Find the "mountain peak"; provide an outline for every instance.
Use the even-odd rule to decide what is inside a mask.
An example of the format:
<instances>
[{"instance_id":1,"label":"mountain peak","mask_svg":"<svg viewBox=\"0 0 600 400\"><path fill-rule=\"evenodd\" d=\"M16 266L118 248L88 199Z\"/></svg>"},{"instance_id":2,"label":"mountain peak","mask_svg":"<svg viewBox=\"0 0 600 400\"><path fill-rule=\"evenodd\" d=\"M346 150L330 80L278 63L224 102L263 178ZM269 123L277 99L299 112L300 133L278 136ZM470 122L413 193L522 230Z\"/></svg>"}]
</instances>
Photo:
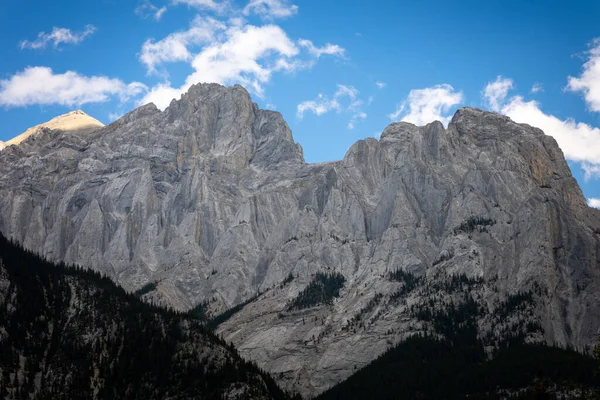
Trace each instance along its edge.
<instances>
[{"instance_id":1,"label":"mountain peak","mask_svg":"<svg viewBox=\"0 0 600 400\"><path fill-rule=\"evenodd\" d=\"M48 121L30 128L21 134L11 139L4 143L0 143L0 150L7 146L18 145L33 135L37 134L41 128L45 128L53 130L58 130L68 132L89 132L104 126L101 122L90 116L81 110L74 110L62 115L55 117Z\"/></svg>"}]
</instances>

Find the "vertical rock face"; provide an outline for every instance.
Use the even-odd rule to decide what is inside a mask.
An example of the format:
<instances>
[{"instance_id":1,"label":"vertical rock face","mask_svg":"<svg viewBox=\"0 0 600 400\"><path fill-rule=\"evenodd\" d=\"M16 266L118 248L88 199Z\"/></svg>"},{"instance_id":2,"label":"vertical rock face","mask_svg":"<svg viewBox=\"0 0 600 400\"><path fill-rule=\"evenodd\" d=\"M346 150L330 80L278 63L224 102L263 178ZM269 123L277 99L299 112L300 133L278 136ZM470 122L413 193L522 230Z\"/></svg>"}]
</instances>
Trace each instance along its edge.
<instances>
[{"instance_id":1,"label":"vertical rock face","mask_svg":"<svg viewBox=\"0 0 600 400\"><path fill-rule=\"evenodd\" d=\"M385 129L380 140L368 139L353 144L342 161L312 165L303 163L302 151L279 113L258 109L244 88L198 84L162 113L152 105L144 106L103 128L89 132L46 132L0 152L0 231L49 258L89 266L110 276L130 291L154 281L157 288L145 297L184 310L202 302L215 313L252 298L243 309L219 327L219 332L288 387L312 395L341 380L408 335L435 330L424 307L438 310L469 298L478 304L480 334L492 348L513 332L520 332L530 340L544 340L583 348L591 343L600 325L600 212L589 208L556 142L538 129L515 123L505 116L470 108L459 109L447 130L437 121L422 127L396 122ZM319 272L341 273L346 281L333 301L298 311L287 307ZM457 276L462 284L447 286Z\"/></svg>"}]
</instances>

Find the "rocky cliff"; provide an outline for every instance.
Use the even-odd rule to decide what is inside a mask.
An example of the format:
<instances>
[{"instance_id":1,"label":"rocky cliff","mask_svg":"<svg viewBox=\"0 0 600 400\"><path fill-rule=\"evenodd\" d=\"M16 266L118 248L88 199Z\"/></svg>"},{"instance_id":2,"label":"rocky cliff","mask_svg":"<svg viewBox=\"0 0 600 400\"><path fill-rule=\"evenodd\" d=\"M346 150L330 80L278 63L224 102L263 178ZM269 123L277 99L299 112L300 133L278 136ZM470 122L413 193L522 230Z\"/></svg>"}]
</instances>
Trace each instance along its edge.
<instances>
[{"instance_id":1,"label":"rocky cliff","mask_svg":"<svg viewBox=\"0 0 600 400\"><path fill-rule=\"evenodd\" d=\"M274 374L287 386L310 396L341 380L388 348L416 332L444 333L437 322L457 307L476 304L478 331L490 351L509 337L520 335L527 340L569 344L582 349L593 341L600 325L600 211L589 208L556 142L538 129L511 121L508 117L471 108L460 108L446 130L438 121L422 127L395 122L377 139L356 142L340 162L305 164L302 153L280 113L258 109L242 86L197 85L162 112L150 103L105 127L90 131L48 130L0 152L0 231L49 258L89 266L108 275L130 291L152 283L145 299L185 310L201 303L214 314L244 302L243 308L217 329L243 353Z\"/></svg>"}]
</instances>

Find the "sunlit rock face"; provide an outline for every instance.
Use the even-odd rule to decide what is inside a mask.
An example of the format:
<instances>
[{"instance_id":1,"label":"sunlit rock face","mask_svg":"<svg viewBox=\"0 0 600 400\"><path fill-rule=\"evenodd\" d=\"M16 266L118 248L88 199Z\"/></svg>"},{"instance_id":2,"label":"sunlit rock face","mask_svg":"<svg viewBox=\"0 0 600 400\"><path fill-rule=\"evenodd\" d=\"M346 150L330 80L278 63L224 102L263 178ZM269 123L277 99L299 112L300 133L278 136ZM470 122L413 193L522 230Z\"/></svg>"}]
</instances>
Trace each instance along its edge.
<instances>
[{"instance_id":1,"label":"sunlit rock face","mask_svg":"<svg viewBox=\"0 0 600 400\"><path fill-rule=\"evenodd\" d=\"M48 130L0 152L0 231L52 259L89 266L108 275L130 291L156 281L156 288L144 298L184 310L204 301L214 314L254 297L217 331L286 386L311 396L340 381L408 335L435 329L418 311L427 305L439 309L471 299L478 304L478 329L491 348L511 332L522 332L530 340L544 340L583 348L592 343L600 325L600 211L589 208L555 140L538 129L511 121L508 117L471 108L460 108L446 130L438 121L422 127L396 122L385 129L380 140L370 138L352 145L342 161L310 165L304 162L302 151L280 113L259 109L242 86L197 85L162 112L150 103L109 125L89 131ZM341 272L345 285L331 303L290 311L288 305L311 281L317 272ZM419 279L414 286L391 276L399 269ZM454 275L467 278L459 289L446 285ZM528 295L515 307L504 306L520 292Z\"/></svg>"},{"instance_id":2,"label":"sunlit rock face","mask_svg":"<svg viewBox=\"0 0 600 400\"><path fill-rule=\"evenodd\" d=\"M5 142L0 142L0 150L11 145L17 145L24 141L42 134L44 129L57 130L68 132L78 132L83 133L92 131L100 128L104 126L101 122L88 115L79 109L54 118L49 121L30 128L21 134Z\"/></svg>"}]
</instances>

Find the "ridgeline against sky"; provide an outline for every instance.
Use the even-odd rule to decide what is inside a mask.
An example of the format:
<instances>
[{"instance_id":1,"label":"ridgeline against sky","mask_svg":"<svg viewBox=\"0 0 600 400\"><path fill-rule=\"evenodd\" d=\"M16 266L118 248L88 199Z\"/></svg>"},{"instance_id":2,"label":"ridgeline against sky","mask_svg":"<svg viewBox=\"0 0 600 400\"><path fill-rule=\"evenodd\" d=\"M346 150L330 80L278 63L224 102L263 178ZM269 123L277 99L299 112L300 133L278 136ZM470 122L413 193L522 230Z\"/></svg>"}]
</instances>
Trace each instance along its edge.
<instances>
[{"instance_id":1,"label":"ridgeline against sky","mask_svg":"<svg viewBox=\"0 0 600 400\"><path fill-rule=\"evenodd\" d=\"M262 108L279 110L291 126L295 139L303 145L307 162L338 160L356 140L379 135L391 121L408 121L420 125L439 119L445 125L459 106L480 107L506 114L516 121L539 127L557 140L591 206L600 207L600 54L599 31L600 3L591 0L570 3L567 7L546 2L450 1L405 4L394 1L348 2L337 0L322 2L279 0L157 0L85 2L66 0L57 5L51 1L4 1L0 15L0 46L4 54L0 70L0 141L7 141L31 127L79 107L105 124L146 102L154 102L161 110L195 83L210 82L245 85Z\"/></svg>"}]
</instances>

